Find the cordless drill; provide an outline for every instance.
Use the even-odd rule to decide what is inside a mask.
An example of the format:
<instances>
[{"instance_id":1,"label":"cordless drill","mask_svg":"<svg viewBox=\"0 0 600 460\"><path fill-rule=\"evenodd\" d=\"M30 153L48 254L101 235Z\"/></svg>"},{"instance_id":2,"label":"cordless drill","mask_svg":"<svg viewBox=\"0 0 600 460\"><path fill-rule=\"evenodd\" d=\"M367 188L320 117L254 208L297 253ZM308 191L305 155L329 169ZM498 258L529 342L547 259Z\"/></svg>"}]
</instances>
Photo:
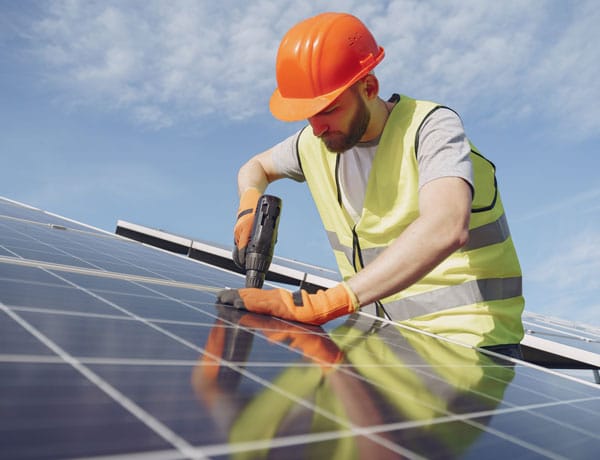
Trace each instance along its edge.
<instances>
[{"instance_id":1,"label":"cordless drill","mask_svg":"<svg viewBox=\"0 0 600 460\"><path fill-rule=\"evenodd\" d=\"M264 282L266 274L271 263L277 238L277 234L282 203L280 198L270 195L262 195L258 202L251 235L246 251L245 259L246 281L246 287L261 288Z\"/></svg>"}]
</instances>

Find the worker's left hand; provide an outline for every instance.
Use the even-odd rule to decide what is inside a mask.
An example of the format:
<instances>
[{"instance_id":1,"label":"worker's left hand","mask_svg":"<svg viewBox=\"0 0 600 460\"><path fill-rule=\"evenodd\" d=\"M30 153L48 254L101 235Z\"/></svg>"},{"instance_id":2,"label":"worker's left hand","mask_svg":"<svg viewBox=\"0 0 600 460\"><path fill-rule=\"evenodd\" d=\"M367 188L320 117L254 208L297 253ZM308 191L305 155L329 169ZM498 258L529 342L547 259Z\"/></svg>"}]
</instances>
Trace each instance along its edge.
<instances>
[{"instance_id":1,"label":"worker's left hand","mask_svg":"<svg viewBox=\"0 0 600 460\"><path fill-rule=\"evenodd\" d=\"M313 295L304 290L297 291L293 293L284 289L263 290L254 288L228 289L220 292L217 297L218 302L257 313L267 314L285 319L316 325L320 325L337 317L354 312L359 307L358 300L346 283L341 283L334 287L326 290L320 290Z\"/></svg>"}]
</instances>

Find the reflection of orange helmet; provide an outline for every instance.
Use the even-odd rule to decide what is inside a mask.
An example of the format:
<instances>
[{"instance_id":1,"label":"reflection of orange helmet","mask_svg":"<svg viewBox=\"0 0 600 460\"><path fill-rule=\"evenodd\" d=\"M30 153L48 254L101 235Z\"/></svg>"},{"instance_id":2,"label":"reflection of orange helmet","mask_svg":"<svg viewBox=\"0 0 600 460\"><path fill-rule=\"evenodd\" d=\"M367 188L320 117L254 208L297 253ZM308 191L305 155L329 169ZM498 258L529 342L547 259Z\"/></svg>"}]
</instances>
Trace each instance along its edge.
<instances>
[{"instance_id":1,"label":"reflection of orange helmet","mask_svg":"<svg viewBox=\"0 0 600 460\"><path fill-rule=\"evenodd\" d=\"M341 13L323 13L301 22L288 31L282 40L278 51L276 63L276 77L278 85L271 98L270 105L271 112L275 117L284 121L297 121L311 117L329 105L344 91L374 68L384 58L384 49L378 45L370 32L359 19L349 14Z\"/></svg>"}]
</instances>

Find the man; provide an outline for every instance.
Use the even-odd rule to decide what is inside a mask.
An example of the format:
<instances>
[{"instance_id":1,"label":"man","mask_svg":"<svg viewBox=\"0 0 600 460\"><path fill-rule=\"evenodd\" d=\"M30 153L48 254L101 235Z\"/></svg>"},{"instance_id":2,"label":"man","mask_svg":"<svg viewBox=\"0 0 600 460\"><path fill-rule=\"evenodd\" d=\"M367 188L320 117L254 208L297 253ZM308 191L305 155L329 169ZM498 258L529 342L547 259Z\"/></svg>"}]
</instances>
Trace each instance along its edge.
<instances>
[{"instance_id":1,"label":"man","mask_svg":"<svg viewBox=\"0 0 600 460\"><path fill-rule=\"evenodd\" d=\"M269 104L274 116L286 122L307 119L309 125L294 136L249 160L238 172L240 207L235 229L236 261L242 267L256 203L270 182L285 177L307 182L317 206L344 281L335 287L313 294L302 291L243 289L220 292L219 301L252 311L318 325L372 303L378 315L476 346L518 346L523 334L521 318L524 302L521 290L521 272L496 184L495 167L468 142L460 119L453 111L437 104L396 95L387 101L380 98L378 80L371 70L384 58L384 51L361 21L350 14L324 13L300 22L286 33L278 50L276 66L277 87Z\"/></svg>"}]
</instances>

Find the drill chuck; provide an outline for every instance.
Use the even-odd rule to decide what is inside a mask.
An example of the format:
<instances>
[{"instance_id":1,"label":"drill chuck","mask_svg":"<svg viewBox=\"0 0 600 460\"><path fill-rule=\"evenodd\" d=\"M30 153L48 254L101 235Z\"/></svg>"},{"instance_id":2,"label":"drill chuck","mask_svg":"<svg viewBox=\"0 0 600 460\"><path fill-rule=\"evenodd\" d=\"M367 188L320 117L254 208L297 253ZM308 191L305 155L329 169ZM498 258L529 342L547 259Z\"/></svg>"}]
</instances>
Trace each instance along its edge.
<instances>
[{"instance_id":1,"label":"drill chuck","mask_svg":"<svg viewBox=\"0 0 600 460\"><path fill-rule=\"evenodd\" d=\"M258 201L253 228L250 240L246 250L245 262L246 276L246 287L261 288L264 282L266 274L271 263L277 238L277 234L282 203L280 198L270 195L263 195Z\"/></svg>"}]
</instances>

